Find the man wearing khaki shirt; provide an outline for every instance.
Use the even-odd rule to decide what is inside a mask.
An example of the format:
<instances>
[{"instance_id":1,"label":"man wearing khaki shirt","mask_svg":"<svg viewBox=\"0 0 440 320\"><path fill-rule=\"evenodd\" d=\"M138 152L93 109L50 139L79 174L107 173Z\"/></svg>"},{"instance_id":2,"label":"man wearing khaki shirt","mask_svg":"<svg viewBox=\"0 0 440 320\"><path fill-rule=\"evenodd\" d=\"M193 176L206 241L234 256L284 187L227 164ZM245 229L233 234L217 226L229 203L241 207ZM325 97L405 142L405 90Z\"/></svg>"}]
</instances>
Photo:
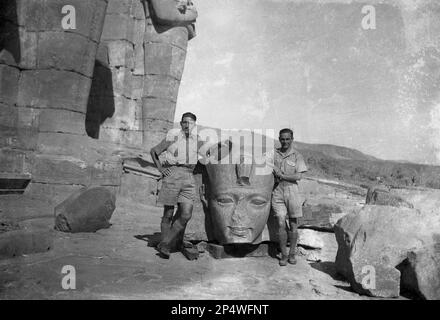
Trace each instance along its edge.
<instances>
[{"instance_id":1,"label":"man wearing khaki shirt","mask_svg":"<svg viewBox=\"0 0 440 320\"><path fill-rule=\"evenodd\" d=\"M195 129L196 116L189 112L182 114L181 126L181 130L173 131L162 141L150 151L152 159L163 177L162 186L158 198L158 202L164 204L164 211L161 223L161 241L157 247L160 254L165 258L170 258L171 243L182 238L187 224L192 217L193 203L195 196L195 182L193 172L198 160L198 151L203 143L198 138ZM166 152L165 160L162 164L158 157L164 152ZM177 210L174 216L174 209L177 204ZM178 243L178 247L184 244Z\"/></svg>"},{"instance_id":2,"label":"man wearing khaki shirt","mask_svg":"<svg viewBox=\"0 0 440 320\"><path fill-rule=\"evenodd\" d=\"M280 266L286 266L288 262L292 264L296 264L295 254L298 237L298 233L297 229L298 223L298 218L303 216L302 209L302 203L297 182L302 178L302 174L307 171L307 167L301 154L293 148L292 144L293 140L293 131L290 129L281 129L279 135L279 139L281 147L275 150L274 159L274 164L275 186L272 195L272 208L277 221L279 243L282 256L279 262ZM289 255L287 252L287 239L289 239L290 245ZM286 228L286 216L289 220L288 228Z\"/></svg>"}]
</instances>

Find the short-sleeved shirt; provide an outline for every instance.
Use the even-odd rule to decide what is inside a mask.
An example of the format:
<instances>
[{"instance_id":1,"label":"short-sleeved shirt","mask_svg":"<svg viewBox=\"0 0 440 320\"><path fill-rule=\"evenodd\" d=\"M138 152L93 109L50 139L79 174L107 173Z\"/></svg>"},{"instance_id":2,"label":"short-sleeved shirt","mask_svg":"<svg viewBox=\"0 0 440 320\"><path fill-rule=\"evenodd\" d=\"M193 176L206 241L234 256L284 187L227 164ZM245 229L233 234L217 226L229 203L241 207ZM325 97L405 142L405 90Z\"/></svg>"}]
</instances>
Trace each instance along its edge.
<instances>
[{"instance_id":1,"label":"short-sleeved shirt","mask_svg":"<svg viewBox=\"0 0 440 320\"><path fill-rule=\"evenodd\" d=\"M185 134L181 129L172 129L162 141L152 149L159 155L165 152L164 158L165 166L169 165L173 166L174 165L182 166L194 169L198 161L201 157L199 154L199 150L203 143L199 136L193 130L187 138Z\"/></svg>"},{"instance_id":2,"label":"short-sleeved shirt","mask_svg":"<svg viewBox=\"0 0 440 320\"><path fill-rule=\"evenodd\" d=\"M276 149L274 155L274 166L280 169L282 173L287 175L306 172L308 170L304 160L301 154L292 147L291 147L285 153L281 152L280 148Z\"/></svg>"}]
</instances>

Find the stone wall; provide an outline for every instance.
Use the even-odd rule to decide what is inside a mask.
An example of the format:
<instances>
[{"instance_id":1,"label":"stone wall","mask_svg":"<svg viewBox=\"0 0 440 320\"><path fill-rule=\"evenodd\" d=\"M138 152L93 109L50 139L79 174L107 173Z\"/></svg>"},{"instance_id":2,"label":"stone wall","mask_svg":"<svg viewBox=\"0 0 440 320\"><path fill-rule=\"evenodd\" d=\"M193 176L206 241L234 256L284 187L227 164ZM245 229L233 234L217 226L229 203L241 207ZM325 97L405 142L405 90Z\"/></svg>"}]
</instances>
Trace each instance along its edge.
<instances>
[{"instance_id":1,"label":"stone wall","mask_svg":"<svg viewBox=\"0 0 440 320\"><path fill-rule=\"evenodd\" d=\"M94 78L89 100L87 118L87 131L89 136L104 141L110 141L143 148L148 150L165 136L166 131L172 127L177 96L185 61L188 38L188 30L183 26L171 28L155 24L150 15L150 5L148 1L142 0L110 0L106 15L105 22L95 66Z\"/></svg>"},{"instance_id":2,"label":"stone wall","mask_svg":"<svg viewBox=\"0 0 440 320\"><path fill-rule=\"evenodd\" d=\"M146 0L1 0L0 9L0 179L26 179L30 182L23 195L1 195L0 216L14 217L20 202L27 204L22 218L52 214L51 208L82 187L105 186L118 193L123 173L123 161L134 154L145 153L165 136L167 130L172 127L177 96L185 61L187 44L190 34L185 24L162 26L157 25L150 16L151 4ZM66 4L75 7L76 29L63 30L62 21L66 14L61 11ZM142 176L147 187L145 193L148 203L155 204L155 194L158 186L154 176ZM124 175L124 187L129 188L136 179ZM32 210L36 198L41 209ZM144 162L148 167L153 164Z\"/></svg>"},{"instance_id":3,"label":"stone wall","mask_svg":"<svg viewBox=\"0 0 440 320\"><path fill-rule=\"evenodd\" d=\"M9 0L1 2L0 88L0 148L1 176L13 179L25 176L31 180L23 195L3 195L0 204L1 217L20 219L53 214L51 207L79 188L86 186L98 185L107 186L115 192L120 184L120 177L122 170L121 159L112 155L109 146L96 144L86 133L85 126L88 99L92 80L96 53L101 35L107 6L107 0ZM64 29L61 22L66 15L61 9L66 5L74 6L75 10L76 29ZM36 206L32 199L48 205Z\"/></svg>"},{"instance_id":4,"label":"stone wall","mask_svg":"<svg viewBox=\"0 0 440 320\"><path fill-rule=\"evenodd\" d=\"M44 2L36 0L3 0L0 9L1 29L0 66L0 138L0 157L2 164L1 172L15 174L30 174L41 161L33 152L38 150L39 140L61 132L70 135L85 135L84 127L87 101L93 70L93 62L102 28L104 16L107 4L105 0L82 1L78 0L71 1L49 0ZM64 15L60 12L65 4L74 5L77 10L77 29L67 31L62 28L61 21Z\"/></svg>"}]
</instances>

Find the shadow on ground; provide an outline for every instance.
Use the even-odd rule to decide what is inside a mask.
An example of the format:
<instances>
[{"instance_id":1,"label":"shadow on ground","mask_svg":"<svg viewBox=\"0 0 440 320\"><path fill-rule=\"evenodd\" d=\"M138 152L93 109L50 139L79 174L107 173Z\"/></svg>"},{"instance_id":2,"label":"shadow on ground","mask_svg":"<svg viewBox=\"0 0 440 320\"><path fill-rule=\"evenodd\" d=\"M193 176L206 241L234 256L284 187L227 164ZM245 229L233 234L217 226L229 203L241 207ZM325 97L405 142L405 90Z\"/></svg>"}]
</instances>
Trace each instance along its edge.
<instances>
[{"instance_id":1,"label":"shadow on ground","mask_svg":"<svg viewBox=\"0 0 440 320\"><path fill-rule=\"evenodd\" d=\"M339 281L343 281L345 280L343 276L339 274L338 273L336 269L336 265L334 262L328 261L323 261L325 262L320 262L310 263L310 266L315 269L329 275L335 280Z\"/></svg>"},{"instance_id":2,"label":"shadow on ground","mask_svg":"<svg viewBox=\"0 0 440 320\"><path fill-rule=\"evenodd\" d=\"M161 234L160 232L156 232L153 234L136 235L133 237L139 240L145 241L148 243L148 247L156 247L159 243L161 239Z\"/></svg>"}]
</instances>

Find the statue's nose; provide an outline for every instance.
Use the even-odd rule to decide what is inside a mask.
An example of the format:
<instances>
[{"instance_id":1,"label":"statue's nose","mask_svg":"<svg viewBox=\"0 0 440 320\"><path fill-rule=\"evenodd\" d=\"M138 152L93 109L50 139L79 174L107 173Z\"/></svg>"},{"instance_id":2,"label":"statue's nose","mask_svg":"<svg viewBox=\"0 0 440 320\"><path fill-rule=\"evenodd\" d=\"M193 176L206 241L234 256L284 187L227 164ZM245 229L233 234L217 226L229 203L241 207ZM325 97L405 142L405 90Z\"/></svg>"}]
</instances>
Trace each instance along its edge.
<instances>
[{"instance_id":1,"label":"statue's nose","mask_svg":"<svg viewBox=\"0 0 440 320\"><path fill-rule=\"evenodd\" d=\"M249 217L249 213L247 209L246 203L244 200L240 200L236 206L232 215L232 219L233 225L242 226L248 226L250 221Z\"/></svg>"}]
</instances>

